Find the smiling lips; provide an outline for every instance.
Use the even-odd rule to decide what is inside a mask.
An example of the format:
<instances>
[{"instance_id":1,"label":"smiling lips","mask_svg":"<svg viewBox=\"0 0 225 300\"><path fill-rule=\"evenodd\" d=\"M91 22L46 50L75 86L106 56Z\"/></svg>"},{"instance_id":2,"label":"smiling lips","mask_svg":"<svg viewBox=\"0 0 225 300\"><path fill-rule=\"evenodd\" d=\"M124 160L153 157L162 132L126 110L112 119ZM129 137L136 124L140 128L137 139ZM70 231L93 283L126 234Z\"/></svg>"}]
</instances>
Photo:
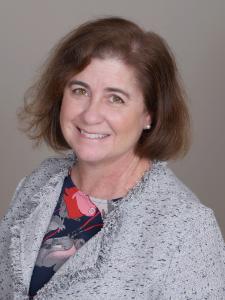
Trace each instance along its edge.
<instances>
[{"instance_id":1,"label":"smiling lips","mask_svg":"<svg viewBox=\"0 0 225 300\"><path fill-rule=\"evenodd\" d=\"M109 134L94 133L90 133L82 129L78 128L78 129L82 136L86 137L84 138L93 139L101 139L105 138L109 136Z\"/></svg>"}]
</instances>

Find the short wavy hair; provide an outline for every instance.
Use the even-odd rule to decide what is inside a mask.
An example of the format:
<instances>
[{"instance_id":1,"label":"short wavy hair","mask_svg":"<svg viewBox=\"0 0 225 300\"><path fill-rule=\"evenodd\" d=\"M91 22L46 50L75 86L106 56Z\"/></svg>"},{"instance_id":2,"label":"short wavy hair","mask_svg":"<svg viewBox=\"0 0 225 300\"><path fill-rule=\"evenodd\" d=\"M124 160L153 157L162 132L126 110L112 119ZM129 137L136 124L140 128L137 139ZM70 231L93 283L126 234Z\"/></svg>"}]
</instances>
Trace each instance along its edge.
<instances>
[{"instance_id":1,"label":"short wavy hair","mask_svg":"<svg viewBox=\"0 0 225 300\"><path fill-rule=\"evenodd\" d=\"M126 64L133 68L144 97L145 105L152 117L151 130L144 130L136 146L136 152L139 156L155 160L164 160L173 159L186 154L190 143L190 122L188 110L185 101L185 95L177 69L174 57L166 42L160 36L155 33L143 30L136 24L128 20L117 17L109 17L95 20L84 23L60 40L46 61L36 82L30 87L25 95L24 105L19 112L19 117L25 124L23 129L31 139L35 140L37 145L44 140L54 151L70 150L69 146L65 140L60 127L59 116L65 86L70 78L84 69L90 62L92 58L100 58L115 57L120 59Z\"/></svg>"}]
</instances>

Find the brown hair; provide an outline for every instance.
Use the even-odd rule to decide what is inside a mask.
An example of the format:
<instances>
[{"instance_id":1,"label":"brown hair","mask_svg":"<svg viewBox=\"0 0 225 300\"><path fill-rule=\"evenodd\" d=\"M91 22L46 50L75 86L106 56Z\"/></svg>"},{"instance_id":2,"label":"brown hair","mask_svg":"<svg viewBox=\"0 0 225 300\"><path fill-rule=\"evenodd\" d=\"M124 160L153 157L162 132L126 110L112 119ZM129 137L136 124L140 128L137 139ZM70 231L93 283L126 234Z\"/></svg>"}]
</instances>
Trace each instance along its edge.
<instances>
[{"instance_id":1,"label":"brown hair","mask_svg":"<svg viewBox=\"0 0 225 300\"><path fill-rule=\"evenodd\" d=\"M38 143L43 140L56 151L70 149L62 134L59 121L59 117L64 88L70 78L84 69L90 62L92 58L118 57L125 63L133 67L144 96L146 108L151 113L152 121L151 130L144 130L136 148L136 152L140 156L160 160L165 160L177 157L186 153L189 145L189 114L184 99L184 93L182 89L174 58L169 48L164 40L153 32L146 32L133 22L117 17L111 17L91 21L83 24L64 37L53 50L45 64L38 80L26 93L24 106L18 116L26 125L24 131Z\"/></svg>"}]
</instances>

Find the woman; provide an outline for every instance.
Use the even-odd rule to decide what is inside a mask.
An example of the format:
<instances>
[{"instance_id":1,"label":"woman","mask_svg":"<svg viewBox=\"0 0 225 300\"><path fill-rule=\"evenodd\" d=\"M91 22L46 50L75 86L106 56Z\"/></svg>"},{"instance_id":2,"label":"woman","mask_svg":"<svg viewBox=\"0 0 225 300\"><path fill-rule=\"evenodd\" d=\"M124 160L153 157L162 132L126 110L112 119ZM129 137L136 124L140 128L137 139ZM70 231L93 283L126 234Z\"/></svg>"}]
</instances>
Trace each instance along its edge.
<instances>
[{"instance_id":1,"label":"woman","mask_svg":"<svg viewBox=\"0 0 225 300\"><path fill-rule=\"evenodd\" d=\"M64 38L53 51L37 83L33 86L20 116L28 122L27 132L37 141L45 140L54 150L72 150L72 154L62 158L47 159L30 175L23 179L17 188L8 212L2 221L0 235L0 271L1 299L119 299L225 299L225 255L224 242L212 211L201 204L192 192L177 179L164 161L185 153L188 147L189 124L188 114L173 57L165 42L156 34L144 31L132 22L119 18L106 18L83 24Z\"/></svg>"}]
</instances>

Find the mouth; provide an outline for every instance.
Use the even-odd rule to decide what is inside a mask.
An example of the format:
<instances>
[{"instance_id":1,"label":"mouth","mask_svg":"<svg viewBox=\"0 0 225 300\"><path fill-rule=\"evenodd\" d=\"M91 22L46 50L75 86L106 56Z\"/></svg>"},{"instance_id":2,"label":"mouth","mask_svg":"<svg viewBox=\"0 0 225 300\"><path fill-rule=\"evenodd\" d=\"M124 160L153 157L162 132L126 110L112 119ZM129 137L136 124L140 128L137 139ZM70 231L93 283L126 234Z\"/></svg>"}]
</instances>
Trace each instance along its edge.
<instances>
[{"instance_id":1,"label":"mouth","mask_svg":"<svg viewBox=\"0 0 225 300\"><path fill-rule=\"evenodd\" d=\"M82 128L77 127L78 131L80 132L81 136L89 139L100 140L108 137L111 134L107 134L95 132L91 133L86 131L87 130L80 129Z\"/></svg>"}]
</instances>

